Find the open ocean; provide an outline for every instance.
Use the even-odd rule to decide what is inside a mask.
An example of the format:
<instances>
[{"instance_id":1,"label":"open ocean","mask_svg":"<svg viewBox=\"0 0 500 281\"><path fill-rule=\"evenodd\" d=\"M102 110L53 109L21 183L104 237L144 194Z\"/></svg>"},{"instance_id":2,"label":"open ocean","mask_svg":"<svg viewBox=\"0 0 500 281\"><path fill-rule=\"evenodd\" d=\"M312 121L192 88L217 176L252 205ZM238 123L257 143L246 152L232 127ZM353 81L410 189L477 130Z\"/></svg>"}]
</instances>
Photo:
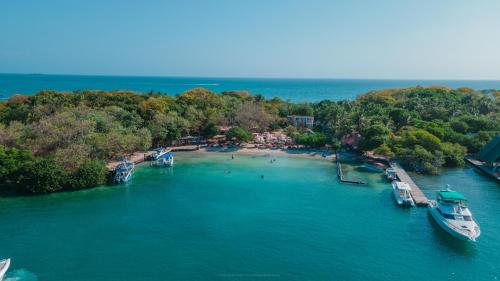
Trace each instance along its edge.
<instances>
[{"instance_id":1,"label":"open ocean","mask_svg":"<svg viewBox=\"0 0 500 281\"><path fill-rule=\"evenodd\" d=\"M369 91L387 88L398 88L402 87L439 85L453 88L466 87L477 89L500 89L500 81L464 80L377 80L355 79L274 79L252 78L208 78L186 77L108 76L59 75L25 74L0 74L0 99L6 99L14 94L33 94L41 90L51 90L68 91L90 89L113 90L131 90L143 93L153 91L171 95L175 95L192 88L203 87L216 92L235 90L246 90L254 94L260 94L268 98L279 97L285 100L298 101L318 101L327 99L336 100L354 99L359 95Z\"/></svg>"}]
</instances>

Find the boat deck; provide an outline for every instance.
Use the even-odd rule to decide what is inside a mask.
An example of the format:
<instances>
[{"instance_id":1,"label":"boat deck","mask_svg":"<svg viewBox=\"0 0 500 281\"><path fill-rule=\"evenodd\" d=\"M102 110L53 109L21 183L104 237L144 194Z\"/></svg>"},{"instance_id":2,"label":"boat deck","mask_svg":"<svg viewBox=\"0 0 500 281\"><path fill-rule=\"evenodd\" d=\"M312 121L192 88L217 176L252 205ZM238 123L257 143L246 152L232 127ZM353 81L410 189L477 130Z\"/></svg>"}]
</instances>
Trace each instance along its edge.
<instances>
[{"instance_id":1,"label":"boat deck","mask_svg":"<svg viewBox=\"0 0 500 281\"><path fill-rule=\"evenodd\" d=\"M402 167L395 163L390 163L391 168L393 168L399 180L408 183L411 188L411 194L414 200L416 205L421 206L426 206L429 204L429 200L426 196L421 190L418 186L411 178Z\"/></svg>"}]
</instances>

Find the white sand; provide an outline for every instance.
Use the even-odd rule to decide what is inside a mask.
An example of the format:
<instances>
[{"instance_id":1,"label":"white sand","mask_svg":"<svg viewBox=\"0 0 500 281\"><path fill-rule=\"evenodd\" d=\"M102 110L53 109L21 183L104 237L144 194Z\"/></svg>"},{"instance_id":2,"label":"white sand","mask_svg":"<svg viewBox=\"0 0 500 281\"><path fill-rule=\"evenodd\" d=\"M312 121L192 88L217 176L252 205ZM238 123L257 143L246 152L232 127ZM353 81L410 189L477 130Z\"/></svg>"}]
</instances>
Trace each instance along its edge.
<instances>
[{"instance_id":1,"label":"white sand","mask_svg":"<svg viewBox=\"0 0 500 281\"><path fill-rule=\"evenodd\" d=\"M314 159L331 160L335 158L334 154L328 153L328 156L324 157L322 155L323 152L318 150L298 150L269 149L247 148L226 148L228 149L220 148L200 148L202 149L192 152L197 153L219 153L239 155L255 155L262 156L267 155L281 157L288 157L303 158Z\"/></svg>"}]
</instances>

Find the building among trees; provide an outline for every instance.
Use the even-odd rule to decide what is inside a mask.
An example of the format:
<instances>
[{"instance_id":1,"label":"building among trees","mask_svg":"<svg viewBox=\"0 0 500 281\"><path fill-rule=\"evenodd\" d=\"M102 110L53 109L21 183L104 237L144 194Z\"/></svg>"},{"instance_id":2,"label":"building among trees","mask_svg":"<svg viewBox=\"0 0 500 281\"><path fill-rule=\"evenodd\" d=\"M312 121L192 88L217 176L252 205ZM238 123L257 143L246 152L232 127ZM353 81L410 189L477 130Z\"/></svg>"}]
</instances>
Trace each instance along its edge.
<instances>
[{"instance_id":1,"label":"building among trees","mask_svg":"<svg viewBox=\"0 0 500 281\"><path fill-rule=\"evenodd\" d=\"M480 160L485 162L492 166L496 166L500 165L500 135L498 135L494 138L480 150L479 154L479 158Z\"/></svg>"},{"instance_id":2,"label":"building among trees","mask_svg":"<svg viewBox=\"0 0 500 281\"><path fill-rule=\"evenodd\" d=\"M314 125L314 118L315 117L311 116L291 115L287 117L288 121L289 124L294 126L298 128L312 128Z\"/></svg>"}]
</instances>

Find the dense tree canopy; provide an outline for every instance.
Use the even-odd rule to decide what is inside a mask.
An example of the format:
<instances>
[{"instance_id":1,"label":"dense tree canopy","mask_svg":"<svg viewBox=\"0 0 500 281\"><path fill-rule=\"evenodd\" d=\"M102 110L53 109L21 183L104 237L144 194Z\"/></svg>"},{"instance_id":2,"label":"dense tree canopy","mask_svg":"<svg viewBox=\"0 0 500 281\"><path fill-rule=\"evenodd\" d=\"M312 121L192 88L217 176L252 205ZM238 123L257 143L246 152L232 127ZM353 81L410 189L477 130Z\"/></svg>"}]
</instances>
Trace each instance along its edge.
<instances>
[{"instance_id":1,"label":"dense tree canopy","mask_svg":"<svg viewBox=\"0 0 500 281\"><path fill-rule=\"evenodd\" d=\"M235 126L228 130L228 131L226 134L226 136L228 140L232 140L234 139L241 142L247 142L251 140L252 138L252 134L243 128L236 126Z\"/></svg>"},{"instance_id":2,"label":"dense tree canopy","mask_svg":"<svg viewBox=\"0 0 500 281\"><path fill-rule=\"evenodd\" d=\"M93 186L103 183L104 162L130 152L145 150L158 145L167 145L181 137L190 135L210 137L218 134L218 126L234 126L227 136L244 142L251 139L250 133L274 129L285 129L298 143L314 147L332 144L337 147L342 136L351 133L361 133L359 151L371 151L391 157L395 157L408 167L421 172L436 173L442 165L451 166L463 165L463 158L466 153L475 153L500 131L500 93L494 90L476 91L468 88L452 89L441 87L414 87L401 89L391 89L367 93L352 101L324 101L313 103L293 103L275 98L268 100L261 96L242 91L225 92L217 94L201 88L193 89L176 96L157 94L140 94L124 91L84 91L66 92L44 91L32 96L16 95L0 104L0 189L23 186L25 192L35 193ZM287 115L312 115L316 118L313 131L288 126ZM91 181L89 175L96 175Z\"/></svg>"}]
</instances>

